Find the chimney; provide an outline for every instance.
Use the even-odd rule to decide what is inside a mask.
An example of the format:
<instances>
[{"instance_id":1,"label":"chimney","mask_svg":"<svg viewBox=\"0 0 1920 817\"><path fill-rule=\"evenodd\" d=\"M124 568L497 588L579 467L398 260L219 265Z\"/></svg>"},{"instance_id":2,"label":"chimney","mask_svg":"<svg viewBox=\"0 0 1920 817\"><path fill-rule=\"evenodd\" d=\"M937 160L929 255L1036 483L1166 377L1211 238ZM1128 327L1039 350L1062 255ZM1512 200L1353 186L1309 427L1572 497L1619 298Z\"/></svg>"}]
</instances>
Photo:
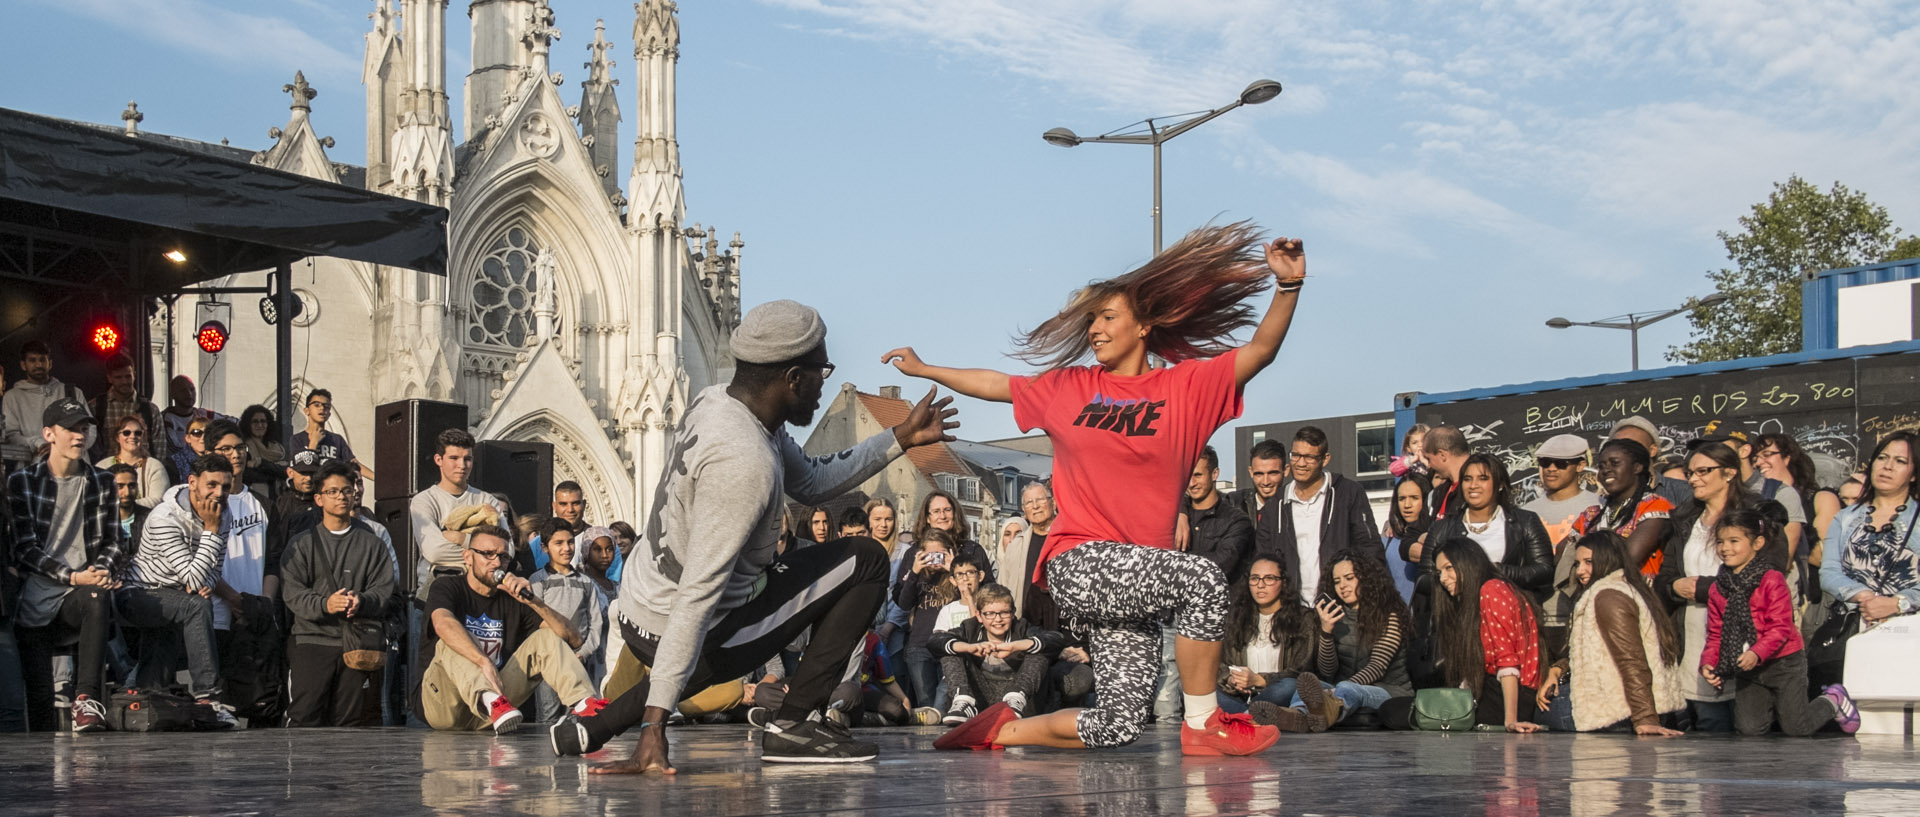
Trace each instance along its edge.
<instances>
[{"instance_id":1,"label":"chimney","mask_svg":"<svg viewBox=\"0 0 1920 817\"><path fill-rule=\"evenodd\" d=\"M901 388L896 385L889 385L879 387L879 396L889 399L897 400L901 399Z\"/></svg>"}]
</instances>

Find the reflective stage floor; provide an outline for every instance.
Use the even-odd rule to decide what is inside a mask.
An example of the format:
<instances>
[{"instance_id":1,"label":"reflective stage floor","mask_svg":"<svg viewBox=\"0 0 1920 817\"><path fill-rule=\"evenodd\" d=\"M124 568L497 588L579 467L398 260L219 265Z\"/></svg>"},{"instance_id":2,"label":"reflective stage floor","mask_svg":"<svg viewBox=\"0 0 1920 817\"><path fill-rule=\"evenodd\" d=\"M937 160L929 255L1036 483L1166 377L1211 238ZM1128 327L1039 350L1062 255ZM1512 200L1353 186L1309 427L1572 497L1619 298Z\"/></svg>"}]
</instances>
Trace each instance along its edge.
<instances>
[{"instance_id":1,"label":"reflective stage floor","mask_svg":"<svg viewBox=\"0 0 1920 817\"><path fill-rule=\"evenodd\" d=\"M1704 737L1660 739L1610 735L1398 734L1374 732L1286 737L1256 759L1182 759L1173 728L1153 727L1139 743L1119 751L932 752L936 728L859 731L883 747L879 762L836 766L778 766L758 761L757 735L744 726L694 726L673 731L676 777L589 777L583 759L554 760L543 729L533 726L503 738L411 730L265 730L227 734L0 736L0 815L311 815L505 814L729 817L733 815L791 814L1136 815L1341 814L1476 815L1526 817L1537 815L1920 814L1920 757L1911 741L1893 737L1740 740ZM630 745L623 739L609 751L624 754Z\"/></svg>"}]
</instances>

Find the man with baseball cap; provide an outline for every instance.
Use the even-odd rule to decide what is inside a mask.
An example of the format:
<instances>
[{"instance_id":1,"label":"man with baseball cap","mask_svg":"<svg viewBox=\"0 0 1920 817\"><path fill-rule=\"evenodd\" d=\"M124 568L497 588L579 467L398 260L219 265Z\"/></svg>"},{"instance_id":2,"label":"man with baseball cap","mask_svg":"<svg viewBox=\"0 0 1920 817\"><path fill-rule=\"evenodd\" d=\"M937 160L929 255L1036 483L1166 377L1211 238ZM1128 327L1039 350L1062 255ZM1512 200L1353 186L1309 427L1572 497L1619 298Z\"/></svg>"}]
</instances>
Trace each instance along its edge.
<instances>
[{"instance_id":1,"label":"man with baseball cap","mask_svg":"<svg viewBox=\"0 0 1920 817\"><path fill-rule=\"evenodd\" d=\"M609 648L613 663L636 661L651 668L645 679L598 711L570 713L551 729L552 747L560 756L590 753L637 724L641 734L632 758L592 769L598 773L672 772L665 732L667 718L682 699L717 681L752 673L803 632L812 631L784 702L762 735L763 761L799 763L839 763L873 759L878 749L818 716L886 596L889 568L887 552L871 537L851 537L777 553L785 495L812 506L845 492L880 471L909 448L951 439L953 410L930 390L901 425L837 454L809 458L785 428L811 424L833 366L826 355L824 320L810 307L782 299L750 310L730 339L736 367L730 383L708 387L693 400L680 424L641 536L627 560L612 616Z\"/></svg>"},{"instance_id":2,"label":"man with baseball cap","mask_svg":"<svg viewBox=\"0 0 1920 817\"><path fill-rule=\"evenodd\" d=\"M1524 509L1538 515L1546 528L1557 555L1553 587L1543 606L1542 633L1557 646L1563 638L1570 614L1575 586L1573 574L1575 549L1568 540L1575 522L1586 510L1601 503L1599 495L1583 486L1581 480L1589 459L1589 445L1584 438L1571 434L1560 434L1546 440L1534 451L1539 477L1539 496L1524 505Z\"/></svg>"},{"instance_id":3,"label":"man with baseball cap","mask_svg":"<svg viewBox=\"0 0 1920 817\"><path fill-rule=\"evenodd\" d=\"M81 400L62 397L47 404L42 413L41 438L48 447L46 457L8 477L7 492L13 531L12 563L24 578L15 626L19 642L31 730L50 731L57 727L51 660L58 644L76 644L72 725L75 733L106 729L102 668L112 615L111 594L125 552L112 474L85 461L88 434L94 417Z\"/></svg>"}]
</instances>

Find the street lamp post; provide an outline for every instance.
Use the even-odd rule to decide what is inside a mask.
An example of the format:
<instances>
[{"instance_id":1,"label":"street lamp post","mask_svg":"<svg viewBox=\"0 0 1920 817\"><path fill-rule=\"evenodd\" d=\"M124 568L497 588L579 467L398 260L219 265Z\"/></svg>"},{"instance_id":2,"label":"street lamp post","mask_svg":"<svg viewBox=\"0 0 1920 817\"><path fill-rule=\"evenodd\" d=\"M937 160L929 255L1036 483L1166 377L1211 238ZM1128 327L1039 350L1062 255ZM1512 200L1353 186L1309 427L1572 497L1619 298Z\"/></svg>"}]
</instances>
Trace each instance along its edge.
<instances>
[{"instance_id":1,"label":"street lamp post","mask_svg":"<svg viewBox=\"0 0 1920 817\"><path fill-rule=\"evenodd\" d=\"M1153 193L1154 255L1161 251L1163 242L1161 196L1161 146L1167 141L1243 105L1261 104L1275 98L1283 92L1280 82L1263 78L1248 85L1232 103L1215 109L1146 119L1098 136L1082 137L1065 127L1056 127L1045 132L1042 137L1047 143L1062 147L1074 147L1084 143L1146 144L1153 147Z\"/></svg>"},{"instance_id":2,"label":"street lamp post","mask_svg":"<svg viewBox=\"0 0 1920 817\"><path fill-rule=\"evenodd\" d=\"M1548 327L1562 329L1578 326L1629 330L1632 340L1632 371L1639 371L1639 354L1638 331L1642 328L1696 308L1716 305L1725 301L1728 297L1722 293L1716 292L1702 298L1690 300L1678 308L1664 310L1632 313L1596 321L1572 321L1563 317L1555 317L1545 321Z\"/></svg>"}]
</instances>

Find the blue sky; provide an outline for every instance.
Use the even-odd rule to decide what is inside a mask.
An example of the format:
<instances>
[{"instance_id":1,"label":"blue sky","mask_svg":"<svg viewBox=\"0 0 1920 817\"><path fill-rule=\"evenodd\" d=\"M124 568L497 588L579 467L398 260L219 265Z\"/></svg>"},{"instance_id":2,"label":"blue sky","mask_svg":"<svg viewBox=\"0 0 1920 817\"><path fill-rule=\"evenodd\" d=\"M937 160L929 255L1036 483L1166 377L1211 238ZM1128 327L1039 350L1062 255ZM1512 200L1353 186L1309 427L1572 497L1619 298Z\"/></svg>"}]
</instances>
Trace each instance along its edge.
<instances>
[{"instance_id":1,"label":"blue sky","mask_svg":"<svg viewBox=\"0 0 1920 817\"><path fill-rule=\"evenodd\" d=\"M1308 242L1311 282L1280 360L1249 388L1247 422L1384 410L1398 391L1441 391L1626 369L1625 332L1546 329L1548 316L1593 319L1668 306L1709 290L1703 272L1725 263L1716 235L1790 174L1862 189L1911 231L1920 219L1920 3L1747 0L1486 0L1482 3L1240 0L735 0L682 3L679 122L691 220L744 234L746 303L793 297L823 309L839 374L866 389L903 380L877 364L881 351L911 343L932 363L1010 368L1010 335L1051 315L1075 285L1125 271L1150 253L1150 149L1096 144L1063 151L1039 140L1054 125L1094 135L1145 117L1220 106L1261 76L1286 84L1279 100L1233 112L1166 146L1165 201L1168 240L1208 221L1246 218ZM0 56L0 106L112 124L128 99L139 100L148 130L260 148L288 113L280 87L300 68L319 91L312 118L340 162L365 163L360 58L372 0L29 0L8 10L14 37ZM595 17L606 18L624 94L632 94L631 2L553 0L563 37L553 48L565 99L576 100ZM465 2L448 11L448 72L456 102L469 63ZM964 435L978 440L1017 433L1004 406L963 405ZM1678 318L1642 333L1648 363L1687 334ZM634 104L626 97L622 164L630 160Z\"/></svg>"}]
</instances>

